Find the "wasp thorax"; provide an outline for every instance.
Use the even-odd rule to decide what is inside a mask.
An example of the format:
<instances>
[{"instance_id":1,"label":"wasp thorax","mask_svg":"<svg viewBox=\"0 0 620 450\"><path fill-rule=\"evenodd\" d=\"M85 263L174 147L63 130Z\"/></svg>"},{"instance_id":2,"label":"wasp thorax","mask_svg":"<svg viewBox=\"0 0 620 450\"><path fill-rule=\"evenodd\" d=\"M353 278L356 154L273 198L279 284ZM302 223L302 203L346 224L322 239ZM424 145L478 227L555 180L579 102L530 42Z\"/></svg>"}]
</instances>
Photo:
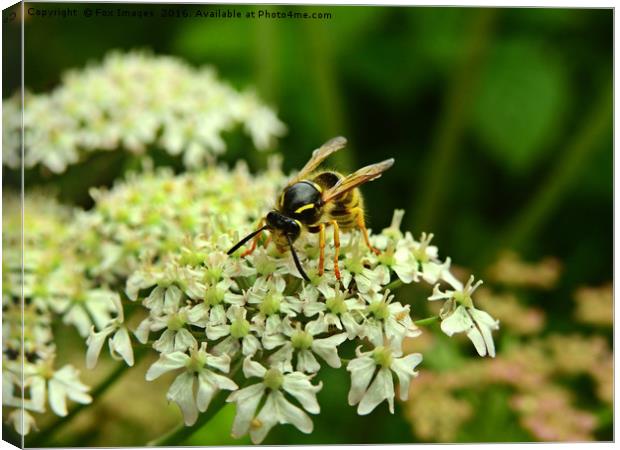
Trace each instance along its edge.
<instances>
[{"instance_id":1,"label":"wasp thorax","mask_svg":"<svg viewBox=\"0 0 620 450\"><path fill-rule=\"evenodd\" d=\"M321 201L321 193L314 183L306 181L301 181L290 186L283 194L280 200L280 210L287 216L297 219L306 224L311 224L318 221L320 214L319 206Z\"/></svg>"}]
</instances>

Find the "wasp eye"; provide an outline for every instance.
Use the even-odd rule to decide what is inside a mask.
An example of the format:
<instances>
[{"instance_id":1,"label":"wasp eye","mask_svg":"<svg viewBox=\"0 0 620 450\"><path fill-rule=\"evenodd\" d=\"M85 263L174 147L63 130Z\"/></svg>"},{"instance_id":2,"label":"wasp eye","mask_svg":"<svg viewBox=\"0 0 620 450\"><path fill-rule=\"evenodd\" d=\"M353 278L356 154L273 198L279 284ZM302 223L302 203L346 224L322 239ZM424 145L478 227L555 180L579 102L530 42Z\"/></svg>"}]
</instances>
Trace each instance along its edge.
<instances>
[{"instance_id":1,"label":"wasp eye","mask_svg":"<svg viewBox=\"0 0 620 450\"><path fill-rule=\"evenodd\" d=\"M279 215L273 211L271 211L267 214L266 219L266 221L269 227L273 228L277 228L278 221Z\"/></svg>"},{"instance_id":2,"label":"wasp eye","mask_svg":"<svg viewBox=\"0 0 620 450\"><path fill-rule=\"evenodd\" d=\"M298 238L301 233L301 227L299 223L295 220L291 220L291 221L287 223L287 234L289 235L295 240Z\"/></svg>"}]
</instances>

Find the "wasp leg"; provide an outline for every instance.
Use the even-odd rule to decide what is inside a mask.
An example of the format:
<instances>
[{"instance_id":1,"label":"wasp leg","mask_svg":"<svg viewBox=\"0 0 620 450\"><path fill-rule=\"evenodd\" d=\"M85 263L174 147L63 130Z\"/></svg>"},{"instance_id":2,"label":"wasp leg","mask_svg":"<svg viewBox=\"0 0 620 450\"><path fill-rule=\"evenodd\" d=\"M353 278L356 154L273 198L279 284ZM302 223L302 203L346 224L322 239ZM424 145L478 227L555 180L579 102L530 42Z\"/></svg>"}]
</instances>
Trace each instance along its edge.
<instances>
[{"instance_id":1,"label":"wasp leg","mask_svg":"<svg viewBox=\"0 0 620 450\"><path fill-rule=\"evenodd\" d=\"M322 222L320 225L319 223L319 243L320 255L319 260L318 275L322 277L324 270L324 259L325 237L325 226Z\"/></svg>"},{"instance_id":2,"label":"wasp leg","mask_svg":"<svg viewBox=\"0 0 620 450\"><path fill-rule=\"evenodd\" d=\"M339 228L338 224L336 220L332 220L331 222L333 226L333 232L335 252L334 257L334 271L336 278L339 282L341 277L338 263L340 246L339 232Z\"/></svg>"},{"instance_id":3,"label":"wasp leg","mask_svg":"<svg viewBox=\"0 0 620 450\"><path fill-rule=\"evenodd\" d=\"M372 246L369 240L368 232L365 224L364 213L361 207L353 208L352 213L356 215L356 221L357 225L362 231L365 243L369 249L377 255L381 254L379 250Z\"/></svg>"},{"instance_id":4,"label":"wasp leg","mask_svg":"<svg viewBox=\"0 0 620 450\"><path fill-rule=\"evenodd\" d=\"M259 240L262 233L259 233L253 238L251 247L240 255L241 258L245 257L249 255L256 249L258 241ZM259 222L257 229L261 228L265 225L264 221L264 217Z\"/></svg>"}]
</instances>

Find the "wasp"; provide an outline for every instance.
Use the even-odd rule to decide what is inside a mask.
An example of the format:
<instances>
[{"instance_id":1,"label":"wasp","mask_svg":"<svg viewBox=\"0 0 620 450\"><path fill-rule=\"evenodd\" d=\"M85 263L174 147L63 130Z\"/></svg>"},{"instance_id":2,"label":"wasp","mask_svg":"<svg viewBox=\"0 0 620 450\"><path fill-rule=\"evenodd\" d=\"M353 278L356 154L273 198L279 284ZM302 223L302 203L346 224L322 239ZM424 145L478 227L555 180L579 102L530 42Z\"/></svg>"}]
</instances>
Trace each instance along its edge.
<instances>
[{"instance_id":1,"label":"wasp","mask_svg":"<svg viewBox=\"0 0 620 450\"><path fill-rule=\"evenodd\" d=\"M254 237L251 247L240 256L244 257L252 253L256 247L261 232L268 230L277 249L282 253L290 249L296 267L303 279L310 281L301 265L293 244L303 231L319 234L319 247L320 251L318 273L320 277L324 274L325 228L332 226L335 251L333 260L335 277L340 281L340 274L338 263L340 246L339 231L357 228L361 229L366 246L376 254L381 253L371 245L365 223L363 199L358 187L367 182L378 178L395 163L392 158L362 168L347 176L332 170L316 171L317 167L332 154L345 147L347 140L343 137L337 137L330 140L314 151L310 159L295 177L291 179L277 198L276 207L261 219L257 229L242 239L227 252L230 255Z\"/></svg>"}]
</instances>

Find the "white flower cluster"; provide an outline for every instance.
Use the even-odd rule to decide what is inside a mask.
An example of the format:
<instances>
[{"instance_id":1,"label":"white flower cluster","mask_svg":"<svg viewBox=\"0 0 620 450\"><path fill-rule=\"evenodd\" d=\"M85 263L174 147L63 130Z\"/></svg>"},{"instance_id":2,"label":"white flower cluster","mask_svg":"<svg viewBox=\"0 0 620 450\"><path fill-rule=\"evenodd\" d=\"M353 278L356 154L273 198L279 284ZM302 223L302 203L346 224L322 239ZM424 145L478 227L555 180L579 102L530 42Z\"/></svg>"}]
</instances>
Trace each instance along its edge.
<instances>
[{"instance_id":1,"label":"white flower cluster","mask_svg":"<svg viewBox=\"0 0 620 450\"><path fill-rule=\"evenodd\" d=\"M285 132L285 126L271 109L260 101L253 91L239 92L218 78L211 67L193 68L174 57L156 56L142 52L110 53L100 65L91 65L81 70L65 73L61 85L48 94L25 93L24 136L25 154L23 163L27 169L41 164L54 173L64 172L68 166L79 161L86 152L123 149L135 153L143 153L149 148L159 147L172 155L182 155L187 168L201 167L227 149L222 134L241 126L251 138L256 149L266 149ZM16 96L3 102L3 164L13 168L20 168L21 99Z\"/></svg>"},{"instance_id":2,"label":"white flower cluster","mask_svg":"<svg viewBox=\"0 0 620 450\"><path fill-rule=\"evenodd\" d=\"M4 192L3 197L3 285L2 293L3 319L2 357L3 405L8 408L7 418L20 434L27 434L36 424L33 413L44 413L48 404L52 411L59 416L67 416L67 399L84 404L90 403L89 387L80 382L78 372L70 363L60 368L55 367L56 349L53 339L52 320L55 313L63 313L65 322L76 325L85 337L90 329L81 325L94 320L104 323L110 319L105 296L115 295L108 292L84 289L84 282L71 255L66 251L67 225L70 221L71 211L40 195L27 195L24 202L24 239L27 250L24 254L24 273L22 279L21 242L21 208L19 194ZM22 282L24 303L22 311Z\"/></svg>"},{"instance_id":3,"label":"white flower cluster","mask_svg":"<svg viewBox=\"0 0 620 450\"><path fill-rule=\"evenodd\" d=\"M28 248L47 253L27 264L26 295L42 322L40 344L53 345L48 323L55 312L87 338L86 366L94 367L106 342L111 355L133 366L135 344L151 346L160 356L145 375L150 381L169 371L177 374L166 395L181 408L186 426L194 424L217 396L227 395L226 401L235 403L237 411L232 431L234 436L249 434L253 442L260 443L276 424L290 423L306 434L313 430L311 415L321 412L317 396L323 385L314 379L324 365L350 371L351 381L348 402L361 415L368 414L385 401L393 413L397 388L399 399L407 399L411 381L422 358L421 354L403 354L403 341L421 334L411 317L410 304L396 300L392 291L398 284L424 281L431 284L448 283L454 290L442 292L437 285L429 300L446 300L441 314L442 328L447 334L466 332L481 355L494 353L490 330L497 328L497 322L473 307L471 281L464 288L450 272L450 259L441 262L428 234L417 240L399 230L403 212L397 210L391 226L369 238L380 254L369 251L358 231L342 232L339 262L341 282L328 263L324 275L318 276L318 236L304 232L294 245L310 281L303 280L289 253L280 253L266 236L251 254L242 258L240 250L230 257L225 253L262 218L287 180L274 162L264 174L253 177L242 163L233 170L212 166L203 171L176 175L166 169L137 174L107 190L92 190L96 205L91 211L62 212L55 208L46 220L44 205L32 209L43 223L25 228L35 239L27 243ZM30 396L40 399L47 381L50 407L58 414L66 414L65 397L80 402L91 400L72 367L54 371L49 364L27 378ZM16 306L18 297L8 286L3 289L5 303ZM325 249L325 260L333 260L335 250L330 236ZM13 355L11 340L3 339L5 362ZM16 384L8 385L4 399L15 399ZM27 423L15 425L25 434L32 424L30 415ZM141 314L134 328L127 319L130 314Z\"/></svg>"},{"instance_id":4,"label":"white flower cluster","mask_svg":"<svg viewBox=\"0 0 620 450\"><path fill-rule=\"evenodd\" d=\"M166 395L181 408L186 426L194 424L220 391L230 391L226 401L236 403L237 412L232 431L236 438L248 433L255 444L263 440L274 425L288 423L307 433L312 431L311 415L321 411L316 397L323 384L312 381L324 364L336 368L345 366L352 376L348 401L361 415L369 413L385 400L393 413L396 381L399 386L399 398L406 401L410 384L423 357L419 354L403 355L403 339L417 337L421 332L411 319L410 306L397 301L387 285L402 282L449 283L456 290L444 293L437 288L429 300L445 298L442 327L447 334L466 331L481 355L494 354L490 332L498 323L472 307L470 283L464 288L450 272L450 260L440 261L428 234L418 240L399 229L403 211L396 211L392 225L369 239L380 251L379 256L369 250L358 231L343 232L340 239L340 283L330 269L318 277L318 237L305 232L294 244L310 282L303 281L289 253L282 254L266 239L247 257L225 254L241 236L245 235L269 208L286 178L275 168L260 177L251 177L242 165L232 172L213 167L204 172L177 176L164 172L143 175L116 186L112 191L95 191L96 208L85 215L84 227L97 235L91 238L103 251L97 273L116 273L119 281L129 274L124 291L129 301L142 303L146 313L133 332L133 338L159 352L159 358L145 374L150 381L169 371L177 374ZM89 338L87 365L93 367L107 338L111 349L126 345L128 334L119 316ZM460 306L473 318L469 328L452 324L461 313ZM331 238L327 240L325 260L335 257ZM475 330L481 333L485 347L480 347Z\"/></svg>"}]
</instances>

